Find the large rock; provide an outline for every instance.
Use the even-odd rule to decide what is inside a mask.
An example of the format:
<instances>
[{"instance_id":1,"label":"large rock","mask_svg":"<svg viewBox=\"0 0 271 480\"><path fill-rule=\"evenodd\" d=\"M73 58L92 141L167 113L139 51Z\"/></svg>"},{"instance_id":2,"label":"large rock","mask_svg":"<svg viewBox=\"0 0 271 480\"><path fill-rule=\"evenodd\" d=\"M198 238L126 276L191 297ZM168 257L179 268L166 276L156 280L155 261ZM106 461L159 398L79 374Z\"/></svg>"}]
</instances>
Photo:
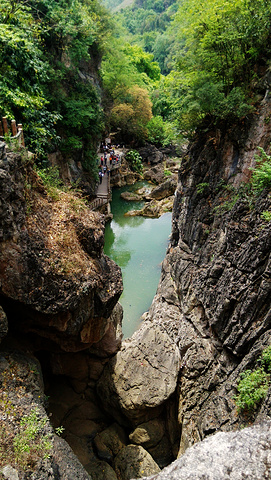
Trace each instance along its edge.
<instances>
[{"instance_id":1,"label":"large rock","mask_svg":"<svg viewBox=\"0 0 271 480\"><path fill-rule=\"evenodd\" d=\"M140 148L138 151L141 156L143 161L146 162L150 163L151 165L155 165L162 162L163 161L165 157L164 153L159 150L153 145L147 145L147 146Z\"/></svg>"},{"instance_id":2,"label":"large rock","mask_svg":"<svg viewBox=\"0 0 271 480\"><path fill-rule=\"evenodd\" d=\"M129 436L130 441L134 444L141 445L146 448L152 447L157 445L165 434L165 426L163 421L159 419L155 419L137 426L136 428Z\"/></svg>"},{"instance_id":3,"label":"large rock","mask_svg":"<svg viewBox=\"0 0 271 480\"><path fill-rule=\"evenodd\" d=\"M172 196L159 201L155 200L151 200L151 201L145 203L144 207L140 210L131 210L124 215L126 216L142 216L152 218L157 218L164 214L165 213L172 211L174 200L174 196Z\"/></svg>"},{"instance_id":4,"label":"large rock","mask_svg":"<svg viewBox=\"0 0 271 480\"><path fill-rule=\"evenodd\" d=\"M271 477L271 422L267 424L263 424L248 428L241 431L226 433L222 432L210 437L188 449L182 456L159 474L148 477L148 480L239 480L247 479L260 480L265 480Z\"/></svg>"},{"instance_id":5,"label":"large rock","mask_svg":"<svg viewBox=\"0 0 271 480\"><path fill-rule=\"evenodd\" d=\"M164 167L164 166L160 164L154 166L148 170L147 169L144 173L144 179L158 185L159 184L163 182L165 180Z\"/></svg>"},{"instance_id":6,"label":"large rock","mask_svg":"<svg viewBox=\"0 0 271 480\"><path fill-rule=\"evenodd\" d=\"M177 185L177 178L176 176L172 176L152 190L148 197L152 198L150 199L161 200L170 196L174 195Z\"/></svg>"},{"instance_id":7,"label":"large rock","mask_svg":"<svg viewBox=\"0 0 271 480\"><path fill-rule=\"evenodd\" d=\"M107 463L105 461L97 460L92 460L89 464L85 466L85 467L87 471L91 476L91 480L118 480L115 472L111 466Z\"/></svg>"},{"instance_id":8,"label":"large rock","mask_svg":"<svg viewBox=\"0 0 271 480\"><path fill-rule=\"evenodd\" d=\"M123 345L121 349L113 359L109 361L98 383L98 393L105 408L122 422L125 417L134 424L138 424L155 417L165 402L175 390L180 362L179 350L166 332L160 329L159 325L148 322L144 322L140 329L127 341Z\"/></svg>"},{"instance_id":9,"label":"large rock","mask_svg":"<svg viewBox=\"0 0 271 480\"><path fill-rule=\"evenodd\" d=\"M101 460L105 460L111 463L114 457L119 453L121 449L125 447L127 443L126 433L119 425L115 423L110 426L106 429L96 435L94 440L94 444L97 455Z\"/></svg>"},{"instance_id":10,"label":"large rock","mask_svg":"<svg viewBox=\"0 0 271 480\"><path fill-rule=\"evenodd\" d=\"M115 469L117 476L119 480L129 480L132 478L140 478L144 475L149 475L154 473L158 473L160 470L159 466L156 463L151 456L143 447L134 445L129 445L120 451L115 460Z\"/></svg>"}]
</instances>

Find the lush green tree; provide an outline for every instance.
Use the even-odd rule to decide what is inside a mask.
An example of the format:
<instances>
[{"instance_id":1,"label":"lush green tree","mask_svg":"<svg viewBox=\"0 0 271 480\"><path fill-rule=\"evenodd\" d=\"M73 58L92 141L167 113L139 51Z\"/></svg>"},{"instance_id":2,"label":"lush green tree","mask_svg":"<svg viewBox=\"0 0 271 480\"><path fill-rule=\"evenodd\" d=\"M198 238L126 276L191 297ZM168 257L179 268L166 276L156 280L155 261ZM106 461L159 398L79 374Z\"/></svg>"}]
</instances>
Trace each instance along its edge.
<instances>
[{"instance_id":1,"label":"lush green tree","mask_svg":"<svg viewBox=\"0 0 271 480\"><path fill-rule=\"evenodd\" d=\"M44 86L48 80L48 72L50 68L48 61L44 58L41 46L41 31L40 27L33 18L30 7L28 2L22 2L14 0L2 0L0 7L0 114L10 119L15 118L20 122L24 122L25 135L30 147L40 152L46 139L55 137L54 123L59 117L58 113L49 110Z\"/></svg>"},{"instance_id":2,"label":"lush green tree","mask_svg":"<svg viewBox=\"0 0 271 480\"><path fill-rule=\"evenodd\" d=\"M153 55L145 52L140 46L127 44L124 49L124 51L129 58L131 59L131 63L135 66L138 72L146 75L150 79L154 81L160 79L161 74L160 69L158 63L153 61ZM149 83L148 79L145 79L146 83Z\"/></svg>"},{"instance_id":3,"label":"lush green tree","mask_svg":"<svg viewBox=\"0 0 271 480\"><path fill-rule=\"evenodd\" d=\"M133 86L128 91L127 101L119 103L112 108L111 115L111 123L114 129L120 130L120 138L125 141L134 141L141 144L147 137L147 125L152 116L152 105L150 100L148 91L138 86Z\"/></svg>"},{"instance_id":4,"label":"lush green tree","mask_svg":"<svg viewBox=\"0 0 271 480\"><path fill-rule=\"evenodd\" d=\"M177 53L175 66L164 84L167 93L163 95L170 98L171 109L175 112L174 116L179 120L180 128L184 131L192 131L206 114L218 117L239 117L245 115L251 111L253 105L252 90L257 77L257 60L262 56L264 52L268 53L271 21L271 6L266 0L233 0L229 3L222 0L183 0L175 17L172 29L176 32L179 45L183 45Z\"/></svg>"}]
</instances>

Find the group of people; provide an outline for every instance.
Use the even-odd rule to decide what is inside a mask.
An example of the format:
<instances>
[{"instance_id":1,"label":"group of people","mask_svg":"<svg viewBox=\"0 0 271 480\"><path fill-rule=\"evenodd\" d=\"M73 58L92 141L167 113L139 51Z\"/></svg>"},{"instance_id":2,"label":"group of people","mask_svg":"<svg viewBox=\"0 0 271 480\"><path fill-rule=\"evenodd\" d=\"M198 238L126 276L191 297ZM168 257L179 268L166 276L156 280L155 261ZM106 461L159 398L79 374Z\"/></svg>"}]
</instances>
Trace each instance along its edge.
<instances>
[{"instance_id":1,"label":"group of people","mask_svg":"<svg viewBox=\"0 0 271 480\"><path fill-rule=\"evenodd\" d=\"M102 179L105 174L110 175L112 166L117 165L119 165L121 160L119 154L116 154L114 148L110 146L110 147L106 144L102 144L101 147L101 151L103 154L101 155L99 163L100 163L99 170L99 176L100 184L102 183Z\"/></svg>"}]
</instances>

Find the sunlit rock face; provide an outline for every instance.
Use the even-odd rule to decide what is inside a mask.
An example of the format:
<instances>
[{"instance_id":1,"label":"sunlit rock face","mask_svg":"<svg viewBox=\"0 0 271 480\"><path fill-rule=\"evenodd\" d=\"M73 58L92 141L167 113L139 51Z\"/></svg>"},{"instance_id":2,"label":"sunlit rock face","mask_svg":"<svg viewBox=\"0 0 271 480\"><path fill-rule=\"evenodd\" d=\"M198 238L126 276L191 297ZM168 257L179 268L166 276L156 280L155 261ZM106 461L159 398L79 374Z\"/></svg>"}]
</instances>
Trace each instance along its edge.
<instances>
[{"instance_id":1,"label":"sunlit rock face","mask_svg":"<svg viewBox=\"0 0 271 480\"><path fill-rule=\"evenodd\" d=\"M270 477L271 473L270 453L271 441L271 426L269 421L268 424L259 425L245 429L241 431L226 433L222 432L210 437L188 449L183 456L161 472L148 478L148 480L198 480L202 479L215 480L219 480L223 479L232 480L247 478L258 480L263 480Z\"/></svg>"},{"instance_id":2,"label":"sunlit rock face","mask_svg":"<svg viewBox=\"0 0 271 480\"><path fill-rule=\"evenodd\" d=\"M128 341L124 342L120 351L108 364L98 384L98 392L106 409L111 412L114 408L114 415L119 417L120 422L128 420L135 425L142 423L154 417L161 411L163 404L171 395L176 387L180 361L179 350L170 337L156 324L144 322L142 326Z\"/></svg>"}]
</instances>

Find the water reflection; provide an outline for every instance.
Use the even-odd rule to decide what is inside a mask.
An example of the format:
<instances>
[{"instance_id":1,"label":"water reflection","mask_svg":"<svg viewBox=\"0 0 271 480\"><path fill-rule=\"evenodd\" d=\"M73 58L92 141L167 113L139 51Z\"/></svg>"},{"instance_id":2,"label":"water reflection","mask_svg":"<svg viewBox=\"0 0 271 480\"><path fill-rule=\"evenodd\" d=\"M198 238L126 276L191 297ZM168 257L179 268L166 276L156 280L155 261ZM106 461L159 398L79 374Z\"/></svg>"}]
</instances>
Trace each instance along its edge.
<instances>
[{"instance_id":1,"label":"water reflection","mask_svg":"<svg viewBox=\"0 0 271 480\"><path fill-rule=\"evenodd\" d=\"M171 214L168 213L157 219L140 217L125 217L123 216L127 211L142 208L142 202L128 202L120 198L120 193L128 189L128 187L113 190L113 198L111 207L114 218L110 225L106 225L105 240L105 253L117 263L121 267L123 278L124 290L120 300L124 310L123 331L125 338L131 336L138 326L141 315L149 308L156 291L160 275L161 263L165 255L171 228ZM132 189L138 189L140 185L136 184Z\"/></svg>"}]
</instances>

